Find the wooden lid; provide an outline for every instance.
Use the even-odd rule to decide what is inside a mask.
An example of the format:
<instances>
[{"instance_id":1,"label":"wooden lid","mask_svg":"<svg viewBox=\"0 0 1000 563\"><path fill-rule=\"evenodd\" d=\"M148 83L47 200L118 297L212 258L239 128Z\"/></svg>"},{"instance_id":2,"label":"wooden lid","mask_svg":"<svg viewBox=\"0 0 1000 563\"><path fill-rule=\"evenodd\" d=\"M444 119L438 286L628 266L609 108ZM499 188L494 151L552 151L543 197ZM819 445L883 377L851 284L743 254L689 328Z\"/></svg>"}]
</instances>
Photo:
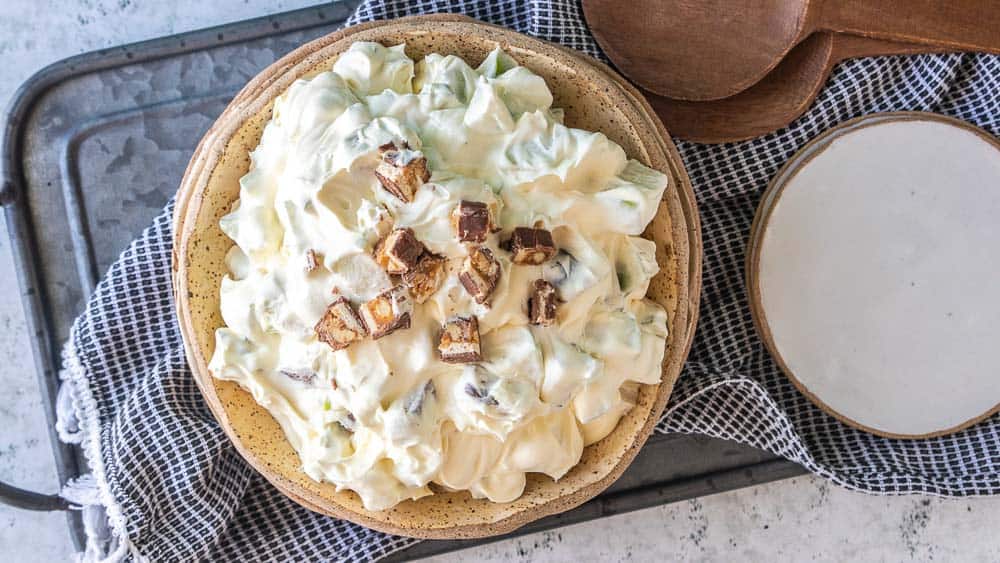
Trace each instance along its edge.
<instances>
[{"instance_id":1,"label":"wooden lid","mask_svg":"<svg viewBox=\"0 0 1000 563\"><path fill-rule=\"evenodd\" d=\"M607 68L567 49L459 16L420 16L360 25L318 39L285 56L255 78L241 91L198 146L179 190L175 217L174 286L177 308L189 363L211 410L244 458L273 484L305 507L390 533L426 538L470 538L506 533L533 520L574 507L602 491L625 470L657 422L687 354L694 331L701 270L700 228L690 183L668 135L638 92ZM249 152L257 145L275 99L295 80L327 68L352 42L366 40L391 45L406 42L408 54L416 59L432 52L458 55L475 67L497 44L546 81L554 94L555 106L565 108L566 124L604 133L623 147L629 156L669 175L670 183L657 215L643 236L656 241L661 272L652 280L648 295L667 309L670 329L660 385L642 387L636 406L607 438L585 449L580 463L557 482L537 474L529 475L524 495L513 502L500 504L473 498L466 492L437 494L383 511L366 511L355 493L313 481L301 471L299 459L274 419L236 384L212 379L206 366L214 348L214 331L223 324L219 309L219 284L225 272L223 257L232 244L217 225L238 195L238 181L249 169Z\"/></svg>"}]
</instances>

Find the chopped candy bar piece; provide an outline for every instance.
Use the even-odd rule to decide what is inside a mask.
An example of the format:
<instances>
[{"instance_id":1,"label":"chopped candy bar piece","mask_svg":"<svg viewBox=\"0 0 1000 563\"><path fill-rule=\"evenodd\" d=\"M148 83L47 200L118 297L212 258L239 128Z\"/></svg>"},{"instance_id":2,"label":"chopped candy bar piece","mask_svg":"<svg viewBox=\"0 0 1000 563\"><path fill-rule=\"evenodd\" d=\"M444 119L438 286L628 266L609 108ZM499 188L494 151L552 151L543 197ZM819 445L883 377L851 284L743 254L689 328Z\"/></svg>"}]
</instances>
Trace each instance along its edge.
<instances>
[{"instance_id":1,"label":"chopped candy bar piece","mask_svg":"<svg viewBox=\"0 0 1000 563\"><path fill-rule=\"evenodd\" d=\"M436 389L433 380L429 380L426 384L420 387L405 400L404 409L407 414L418 416L422 413L424 404L428 399L433 400L436 396Z\"/></svg>"},{"instance_id":2,"label":"chopped candy bar piece","mask_svg":"<svg viewBox=\"0 0 1000 563\"><path fill-rule=\"evenodd\" d=\"M389 210L384 204L380 204L378 210L377 221L374 227L374 230L380 238L387 235L392 229L394 220Z\"/></svg>"},{"instance_id":3,"label":"chopped candy bar piece","mask_svg":"<svg viewBox=\"0 0 1000 563\"><path fill-rule=\"evenodd\" d=\"M394 144L390 143L379 147L381 159L375 170L375 175L384 189L405 203L411 202L418 188L430 179L430 173L427 167L427 160L420 152L410 150L405 143L401 149Z\"/></svg>"},{"instance_id":4,"label":"chopped candy bar piece","mask_svg":"<svg viewBox=\"0 0 1000 563\"><path fill-rule=\"evenodd\" d=\"M533 282L528 300L529 318L529 322L534 325L549 326L556 320L556 309L558 301L555 288L548 282L539 278Z\"/></svg>"},{"instance_id":5,"label":"chopped candy bar piece","mask_svg":"<svg viewBox=\"0 0 1000 563\"><path fill-rule=\"evenodd\" d=\"M304 383L311 384L315 382L317 375L314 371L304 368L284 368L279 370L280 373L292 380Z\"/></svg>"},{"instance_id":6,"label":"chopped candy bar piece","mask_svg":"<svg viewBox=\"0 0 1000 563\"><path fill-rule=\"evenodd\" d=\"M452 220L458 239L463 242L484 242L491 227L490 212L486 203L462 200L455 208L452 214Z\"/></svg>"},{"instance_id":7,"label":"chopped candy bar piece","mask_svg":"<svg viewBox=\"0 0 1000 563\"><path fill-rule=\"evenodd\" d=\"M513 254L512 262L518 264L540 265L553 257L557 251L550 232L542 228L516 227L508 243L509 249Z\"/></svg>"},{"instance_id":8,"label":"chopped candy bar piece","mask_svg":"<svg viewBox=\"0 0 1000 563\"><path fill-rule=\"evenodd\" d=\"M478 321L474 315L469 317L457 317L450 320L443 327L439 342L438 348L441 360L448 363L471 363L481 361L481 354Z\"/></svg>"},{"instance_id":9,"label":"chopped candy bar piece","mask_svg":"<svg viewBox=\"0 0 1000 563\"><path fill-rule=\"evenodd\" d=\"M324 315L315 326L315 331L318 339L327 344L335 351L348 347L351 343L363 339L367 334L367 330L346 298L338 295L334 301L328 306Z\"/></svg>"},{"instance_id":10,"label":"chopped candy bar piece","mask_svg":"<svg viewBox=\"0 0 1000 563\"><path fill-rule=\"evenodd\" d=\"M312 249L308 249L305 255L305 264L304 268L306 273L311 272L317 268L319 264L319 260L316 252Z\"/></svg>"},{"instance_id":11,"label":"chopped candy bar piece","mask_svg":"<svg viewBox=\"0 0 1000 563\"><path fill-rule=\"evenodd\" d=\"M497 284L501 270L499 263L488 248L482 247L475 247L466 258L459 273L459 281L469 294L480 304L486 303Z\"/></svg>"},{"instance_id":12,"label":"chopped candy bar piece","mask_svg":"<svg viewBox=\"0 0 1000 563\"><path fill-rule=\"evenodd\" d=\"M476 366L472 373L472 377L467 379L463 388L465 394L481 403L487 407L495 407L499 406L499 401L491 394L499 382L497 377L488 373L480 366Z\"/></svg>"},{"instance_id":13,"label":"chopped candy bar piece","mask_svg":"<svg viewBox=\"0 0 1000 563\"><path fill-rule=\"evenodd\" d=\"M345 432L350 433L354 433L356 429L357 423L355 416L349 412L343 412L336 415L337 420L334 422Z\"/></svg>"},{"instance_id":14,"label":"chopped candy bar piece","mask_svg":"<svg viewBox=\"0 0 1000 563\"><path fill-rule=\"evenodd\" d=\"M361 319L373 339L379 339L401 328L409 328L412 305L407 289L402 285L398 285L383 292L360 307Z\"/></svg>"},{"instance_id":15,"label":"chopped candy bar piece","mask_svg":"<svg viewBox=\"0 0 1000 563\"><path fill-rule=\"evenodd\" d=\"M415 266L425 250L424 245L416 239L412 230L408 228L399 228L392 231L375 246L375 260L387 273L397 275L405 273Z\"/></svg>"},{"instance_id":16,"label":"chopped candy bar piece","mask_svg":"<svg viewBox=\"0 0 1000 563\"><path fill-rule=\"evenodd\" d=\"M464 388L464 392L471 397L481 402L487 406L495 407L499 405L499 403L496 398L492 396L485 390L468 382Z\"/></svg>"},{"instance_id":17,"label":"chopped candy bar piece","mask_svg":"<svg viewBox=\"0 0 1000 563\"><path fill-rule=\"evenodd\" d=\"M414 267L402 275L402 281L409 289L411 296L416 303L423 303L441 286L447 275L446 265L447 261L445 257L425 252Z\"/></svg>"},{"instance_id":18,"label":"chopped candy bar piece","mask_svg":"<svg viewBox=\"0 0 1000 563\"><path fill-rule=\"evenodd\" d=\"M497 201L493 201L488 204L488 209L490 220L490 232L499 232L501 229L499 217L499 205Z\"/></svg>"}]
</instances>

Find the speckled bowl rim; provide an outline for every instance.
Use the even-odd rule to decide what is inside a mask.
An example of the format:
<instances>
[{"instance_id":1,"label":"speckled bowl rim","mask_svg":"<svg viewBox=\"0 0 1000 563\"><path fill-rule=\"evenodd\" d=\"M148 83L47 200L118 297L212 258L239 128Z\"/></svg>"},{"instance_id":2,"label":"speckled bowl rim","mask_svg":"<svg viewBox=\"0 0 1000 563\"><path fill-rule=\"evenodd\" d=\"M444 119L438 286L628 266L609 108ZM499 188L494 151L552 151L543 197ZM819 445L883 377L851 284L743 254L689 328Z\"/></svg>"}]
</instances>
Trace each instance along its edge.
<instances>
[{"instance_id":1,"label":"speckled bowl rim","mask_svg":"<svg viewBox=\"0 0 1000 563\"><path fill-rule=\"evenodd\" d=\"M664 128L638 91L607 67L567 49L461 16L435 15L368 23L342 30L313 41L288 54L257 76L238 94L196 148L178 193L175 211L175 240L173 258L175 299L187 356L197 383L213 413L244 459L281 491L304 507L389 533L422 538L452 539L490 536L506 533L537 519L578 506L612 484L628 466L657 423L690 348L697 317L701 278L701 231L694 195L680 158ZM188 261L194 226L208 180L233 134L286 88L292 77L303 76L327 52L361 32L387 26L408 26L433 29L439 24L466 26L469 33L512 40L562 63L598 74L644 117L644 123L635 126L652 137L641 142L648 147L655 147L666 158L671 184L660 210L668 210L677 277L676 306L671 324L661 383L654 387L656 394L643 424L613 468L596 481L560 496L526 508L498 520L447 527L404 525L380 519L378 515L349 509L331 498L319 495L270 470L267 462L245 448L228 423L229 418L215 391L218 383L207 371L206 351L199 346L192 321L188 290ZM490 503L469 498L466 503Z\"/></svg>"}]
</instances>

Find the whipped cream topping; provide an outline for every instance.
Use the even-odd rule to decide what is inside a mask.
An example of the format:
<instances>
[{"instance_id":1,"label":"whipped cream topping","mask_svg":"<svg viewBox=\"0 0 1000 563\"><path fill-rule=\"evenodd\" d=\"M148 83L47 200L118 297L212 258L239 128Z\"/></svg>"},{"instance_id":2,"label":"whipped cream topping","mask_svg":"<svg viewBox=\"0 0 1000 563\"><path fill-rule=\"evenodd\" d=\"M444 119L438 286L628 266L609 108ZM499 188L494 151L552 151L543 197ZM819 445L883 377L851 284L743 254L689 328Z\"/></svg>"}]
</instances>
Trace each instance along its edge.
<instances>
[{"instance_id":1,"label":"whipped cream topping","mask_svg":"<svg viewBox=\"0 0 1000 563\"><path fill-rule=\"evenodd\" d=\"M458 57L432 54L416 63L398 46L356 42L329 70L296 82L277 100L231 212L220 220L223 231L236 242L227 256L228 274L221 283L221 311L226 326L218 330L210 370L215 377L237 382L277 419L310 478L355 491L368 509L377 510L432 493L430 484L503 503L521 496L528 471L559 478L579 462L583 447L605 437L634 403L639 383L659 383L667 329L666 311L645 297L650 278L658 271L654 243L638 236L653 218L668 182L664 175L626 157L622 148L601 134L566 127L544 80L496 49L475 70ZM333 288L357 306L396 284L373 258L373 248L390 229L408 227L427 250L446 258L446 280L424 303L413 303L410 326L378 339L368 337L337 351L317 338L314 328L334 299ZM456 237L450 216L461 200L487 203L500 227L483 242L500 264L501 274L489 301L477 304L456 276L470 248ZM383 145L401 146L399 160L425 159L431 176L406 203L383 189L374 175ZM477 316L483 360L473 364L444 363L436 349L443 323L456 316ZM501 243L519 225L548 229L560 253L541 265L514 264ZM533 281L548 280L560 298L555 322L548 326L529 325L527 301Z\"/></svg>"}]
</instances>

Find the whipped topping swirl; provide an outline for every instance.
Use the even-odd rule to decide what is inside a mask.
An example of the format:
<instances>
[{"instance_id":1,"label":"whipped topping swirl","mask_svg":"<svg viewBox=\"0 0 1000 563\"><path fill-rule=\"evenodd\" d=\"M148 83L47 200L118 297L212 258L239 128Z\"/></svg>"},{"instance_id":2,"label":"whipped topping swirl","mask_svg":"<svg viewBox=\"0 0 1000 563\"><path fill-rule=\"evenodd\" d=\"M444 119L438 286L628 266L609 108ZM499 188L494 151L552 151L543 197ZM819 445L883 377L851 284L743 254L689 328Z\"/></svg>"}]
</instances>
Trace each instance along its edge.
<instances>
[{"instance_id":1,"label":"whipped topping swirl","mask_svg":"<svg viewBox=\"0 0 1000 563\"><path fill-rule=\"evenodd\" d=\"M566 127L543 79L496 49L475 70L457 57L431 54L416 63L398 46L356 42L329 70L296 82L277 100L231 212L220 220L223 231L236 242L227 256L228 273L221 285L221 311L226 326L218 329L210 370L215 377L238 382L279 422L309 477L357 492L368 509L377 510L433 493L429 484L505 503L522 495L528 471L559 478L579 462L583 447L606 436L633 405L639 383L658 383L667 332L666 311L644 296L657 267L654 243L638 236L653 218L668 182L666 176L626 157L622 148L601 134ZM314 328L335 297L362 304L397 284L373 258L373 249L390 228L409 228L428 251L445 258L447 273L441 286L422 303L413 303L409 326L377 339L366 338L337 351L318 338ZM501 273L489 301L478 303L455 275L470 249L456 237L450 215L462 200L487 203L498 225L482 243L499 262ZM398 145L403 163L425 157L430 176L407 203L382 188L374 174L382 146ZM438 335L447 319L471 315L477 317L483 358L475 364L444 363L437 354ZM541 265L514 264L501 242L518 226L547 228L560 252ZM547 326L529 324L527 303L533 282L542 279L555 288L559 301L556 320Z\"/></svg>"}]
</instances>

